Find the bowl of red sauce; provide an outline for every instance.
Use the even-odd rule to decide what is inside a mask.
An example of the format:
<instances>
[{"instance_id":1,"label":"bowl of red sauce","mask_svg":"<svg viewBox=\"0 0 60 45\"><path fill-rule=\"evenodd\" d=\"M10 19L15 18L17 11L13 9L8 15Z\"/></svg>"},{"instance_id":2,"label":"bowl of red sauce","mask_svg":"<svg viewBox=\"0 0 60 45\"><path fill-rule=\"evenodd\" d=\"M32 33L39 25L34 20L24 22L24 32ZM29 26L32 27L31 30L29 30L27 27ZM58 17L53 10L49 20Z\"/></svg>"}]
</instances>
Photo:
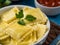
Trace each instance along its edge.
<instances>
[{"instance_id":1,"label":"bowl of red sauce","mask_svg":"<svg viewBox=\"0 0 60 45\"><path fill-rule=\"evenodd\" d=\"M60 14L60 0L35 0L35 6L41 9L45 14L53 16L54 15Z\"/></svg>"}]
</instances>

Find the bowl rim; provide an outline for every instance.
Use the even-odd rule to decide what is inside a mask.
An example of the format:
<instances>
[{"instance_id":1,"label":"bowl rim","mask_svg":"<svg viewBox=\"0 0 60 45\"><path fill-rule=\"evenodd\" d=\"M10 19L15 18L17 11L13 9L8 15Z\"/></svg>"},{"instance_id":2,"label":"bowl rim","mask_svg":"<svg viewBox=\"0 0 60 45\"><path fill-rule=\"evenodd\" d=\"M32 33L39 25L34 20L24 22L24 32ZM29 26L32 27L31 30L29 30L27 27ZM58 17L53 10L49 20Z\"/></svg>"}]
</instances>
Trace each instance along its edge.
<instances>
[{"instance_id":1,"label":"bowl rim","mask_svg":"<svg viewBox=\"0 0 60 45\"><path fill-rule=\"evenodd\" d=\"M38 42L33 43L33 45L39 43L40 42L45 38L46 38L50 30L50 23L49 19L48 19L47 24L48 30L44 35L43 37L38 40L36 41ZM24 7L35 8L30 6L24 5L9 5L11 6L7 6L0 9L0 11L5 9L5 10L9 8L17 7L22 8L20 7ZM48 18L46 15L44 13L44 15Z\"/></svg>"},{"instance_id":2,"label":"bowl rim","mask_svg":"<svg viewBox=\"0 0 60 45\"><path fill-rule=\"evenodd\" d=\"M46 8L53 9L60 8L60 6L52 7L48 7L41 4L36 0L35 0L35 4L36 3L40 6Z\"/></svg>"}]
</instances>

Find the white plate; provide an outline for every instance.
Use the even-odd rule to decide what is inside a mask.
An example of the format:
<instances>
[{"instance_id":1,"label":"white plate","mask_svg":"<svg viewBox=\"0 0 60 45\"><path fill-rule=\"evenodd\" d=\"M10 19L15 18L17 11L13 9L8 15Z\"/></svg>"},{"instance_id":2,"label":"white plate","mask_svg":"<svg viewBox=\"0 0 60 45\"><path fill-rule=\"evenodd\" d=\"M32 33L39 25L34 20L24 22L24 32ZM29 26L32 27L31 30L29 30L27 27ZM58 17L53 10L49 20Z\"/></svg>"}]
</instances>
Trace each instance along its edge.
<instances>
[{"instance_id":1,"label":"white plate","mask_svg":"<svg viewBox=\"0 0 60 45\"><path fill-rule=\"evenodd\" d=\"M41 44L45 41L48 34L50 30L50 23L48 19L46 26L47 24L48 30L42 38L35 43L33 44L39 44L37 43ZM26 6L27 5L10 5L12 6L7 6L0 9L0 14L1 14L6 11L14 7L18 7L20 9ZM28 6L28 7L33 8L33 7ZM46 16L46 15L45 14L45 16Z\"/></svg>"}]
</instances>

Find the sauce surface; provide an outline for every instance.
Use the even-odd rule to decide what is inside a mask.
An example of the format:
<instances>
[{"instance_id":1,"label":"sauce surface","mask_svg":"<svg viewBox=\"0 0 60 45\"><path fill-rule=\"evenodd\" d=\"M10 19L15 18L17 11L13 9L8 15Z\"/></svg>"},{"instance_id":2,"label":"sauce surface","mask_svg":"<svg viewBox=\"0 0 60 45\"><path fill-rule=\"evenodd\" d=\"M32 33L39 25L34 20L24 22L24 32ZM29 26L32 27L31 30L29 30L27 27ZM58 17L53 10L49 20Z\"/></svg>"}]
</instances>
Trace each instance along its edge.
<instances>
[{"instance_id":1,"label":"sauce surface","mask_svg":"<svg viewBox=\"0 0 60 45\"><path fill-rule=\"evenodd\" d=\"M39 3L45 6L49 7L53 7L60 6L60 0L37 0L38 2Z\"/></svg>"}]
</instances>

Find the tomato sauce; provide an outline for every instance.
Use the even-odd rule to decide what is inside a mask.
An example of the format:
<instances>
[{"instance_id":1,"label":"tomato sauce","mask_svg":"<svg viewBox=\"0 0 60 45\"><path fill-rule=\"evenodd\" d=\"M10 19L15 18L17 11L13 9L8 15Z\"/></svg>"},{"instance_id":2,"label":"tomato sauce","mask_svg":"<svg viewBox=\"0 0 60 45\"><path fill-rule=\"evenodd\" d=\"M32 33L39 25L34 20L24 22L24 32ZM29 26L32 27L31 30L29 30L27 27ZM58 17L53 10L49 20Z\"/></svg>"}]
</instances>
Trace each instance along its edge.
<instances>
[{"instance_id":1,"label":"tomato sauce","mask_svg":"<svg viewBox=\"0 0 60 45\"><path fill-rule=\"evenodd\" d=\"M38 2L39 3L45 6L52 7L60 6L60 0L37 0Z\"/></svg>"}]
</instances>

